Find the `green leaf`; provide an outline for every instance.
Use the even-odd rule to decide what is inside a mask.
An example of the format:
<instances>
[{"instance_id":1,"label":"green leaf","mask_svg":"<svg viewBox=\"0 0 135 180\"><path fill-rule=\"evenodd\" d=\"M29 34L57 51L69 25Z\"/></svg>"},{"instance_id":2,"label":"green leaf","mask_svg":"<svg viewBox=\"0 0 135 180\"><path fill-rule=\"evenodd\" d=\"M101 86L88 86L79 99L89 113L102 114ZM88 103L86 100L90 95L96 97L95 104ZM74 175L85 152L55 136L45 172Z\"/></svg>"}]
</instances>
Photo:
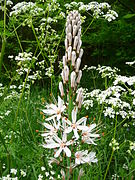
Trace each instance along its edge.
<instances>
[{"instance_id":1,"label":"green leaf","mask_svg":"<svg viewBox=\"0 0 135 180\"><path fill-rule=\"evenodd\" d=\"M124 19L128 19L134 17L135 15L135 14L125 14L127 15L123 16Z\"/></svg>"}]
</instances>

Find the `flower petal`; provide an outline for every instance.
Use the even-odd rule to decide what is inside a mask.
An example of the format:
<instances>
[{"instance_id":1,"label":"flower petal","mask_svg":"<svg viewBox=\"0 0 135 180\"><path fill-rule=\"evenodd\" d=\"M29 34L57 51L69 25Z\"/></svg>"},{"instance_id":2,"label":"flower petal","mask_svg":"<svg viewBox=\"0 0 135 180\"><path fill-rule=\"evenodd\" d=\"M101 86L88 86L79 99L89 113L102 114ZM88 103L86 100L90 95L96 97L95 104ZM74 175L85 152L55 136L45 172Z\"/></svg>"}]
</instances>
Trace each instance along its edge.
<instances>
[{"instance_id":1,"label":"flower petal","mask_svg":"<svg viewBox=\"0 0 135 180\"><path fill-rule=\"evenodd\" d=\"M64 148L64 152L65 152L67 157L71 157L71 152L69 148L67 147Z\"/></svg>"},{"instance_id":2,"label":"flower petal","mask_svg":"<svg viewBox=\"0 0 135 180\"><path fill-rule=\"evenodd\" d=\"M57 115L54 115L45 119L47 121L49 121L57 117Z\"/></svg>"},{"instance_id":3,"label":"flower petal","mask_svg":"<svg viewBox=\"0 0 135 180\"><path fill-rule=\"evenodd\" d=\"M65 133L70 133L72 131L72 127L69 127L65 129Z\"/></svg>"},{"instance_id":4,"label":"flower petal","mask_svg":"<svg viewBox=\"0 0 135 180\"><path fill-rule=\"evenodd\" d=\"M74 130L73 128L74 135L77 140L79 137L77 130L77 128L75 128Z\"/></svg>"},{"instance_id":5,"label":"flower petal","mask_svg":"<svg viewBox=\"0 0 135 180\"><path fill-rule=\"evenodd\" d=\"M64 102L60 97L59 95L58 98L58 107L60 110L63 106Z\"/></svg>"},{"instance_id":6,"label":"flower petal","mask_svg":"<svg viewBox=\"0 0 135 180\"><path fill-rule=\"evenodd\" d=\"M57 112L58 107L54 104L50 104L50 108L56 112Z\"/></svg>"},{"instance_id":7,"label":"flower petal","mask_svg":"<svg viewBox=\"0 0 135 180\"><path fill-rule=\"evenodd\" d=\"M87 131L88 129L88 127L87 126L83 126L79 125L76 127L80 130Z\"/></svg>"},{"instance_id":8,"label":"flower petal","mask_svg":"<svg viewBox=\"0 0 135 180\"><path fill-rule=\"evenodd\" d=\"M42 146L45 148L53 149L54 148L60 147L61 146L57 143L52 143L50 144L43 144Z\"/></svg>"},{"instance_id":9,"label":"flower petal","mask_svg":"<svg viewBox=\"0 0 135 180\"><path fill-rule=\"evenodd\" d=\"M55 136L53 137L55 141L57 141L60 145L62 142L62 141L57 135L53 135Z\"/></svg>"},{"instance_id":10,"label":"flower petal","mask_svg":"<svg viewBox=\"0 0 135 180\"><path fill-rule=\"evenodd\" d=\"M56 112L54 110L50 109L46 109L42 110L44 114L51 115L55 114Z\"/></svg>"},{"instance_id":11,"label":"flower petal","mask_svg":"<svg viewBox=\"0 0 135 180\"><path fill-rule=\"evenodd\" d=\"M53 130L55 128L53 126L47 123L43 123L44 126L48 129Z\"/></svg>"},{"instance_id":12,"label":"flower petal","mask_svg":"<svg viewBox=\"0 0 135 180\"><path fill-rule=\"evenodd\" d=\"M96 126L96 124L91 124L89 127L88 132L92 131Z\"/></svg>"},{"instance_id":13,"label":"flower petal","mask_svg":"<svg viewBox=\"0 0 135 180\"><path fill-rule=\"evenodd\" d=\"M56 158L59 156L62 150L61 146L56 152L54 156Z\"/></svg>"},{"instance_id":14,"label":"flower petal","mask_svg":"<svg viewBox=\"0 0 135 180\"><path fill-rule=\"evenodd\" d=\"M88 119L86 117L82 117L82 118L78 120L76 124L78 124L78 125L82 123Z\"/></svg>"},{"instance_id":15,"label":"flower petal","mask_svg":"<svg viewBox=\"0 0 135 180\"><path fill-rule=\"evenodd\" d=\"M77 108L74 108L72 111L72 123L76 123L77 110Z\"/></svg>"}]
</instances>

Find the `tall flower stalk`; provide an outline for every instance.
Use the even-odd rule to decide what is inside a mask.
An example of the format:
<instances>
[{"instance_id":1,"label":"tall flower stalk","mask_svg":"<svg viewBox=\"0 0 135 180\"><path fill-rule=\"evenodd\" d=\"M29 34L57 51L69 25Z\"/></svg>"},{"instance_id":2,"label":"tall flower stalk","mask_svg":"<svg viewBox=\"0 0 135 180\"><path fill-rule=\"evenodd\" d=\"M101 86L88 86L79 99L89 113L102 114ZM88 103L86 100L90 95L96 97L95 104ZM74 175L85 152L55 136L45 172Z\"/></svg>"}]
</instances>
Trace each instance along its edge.
<instances>
[{"instance_id":1,"label":"tall flower stalk","mask_svg":"<svg viewBox=\"0 0 135 180\"><path fill-rule=\"evenodd\" d=\"M81 38L81 22L80 15L78 11L71 11L67 17L66 28L65 49L66 51L63 57L63 67L61 75L61 82L59 82L59 88L60 94L58 97L58 103L52 104L47 104L46 107L43 111L44 114L48 116L43 124L46 129L42 135L44 138L44 142L43 147L45 148L52 149L53 157L50 158L50 164L55 163L64 168L61 172L63 179L68 179L72 178L73 168L79 168L81 164L85 164L85 163L89 164L97 162L96 153L94 152L89 152L86 148L89 146L83 146L84 142L89 145L91 144L96 145L95 140L100 135L95 133L96 124L87 125L87 117L80 117L79 113L81 109L83 102L83 95L82 88L79 88L79 84L82 76L82 72L80 69L81 61L83 53L83 49L81 47L82 43ZM82 175L82 170L81 168L78 177Z\"/></svg>"}]
</instances>

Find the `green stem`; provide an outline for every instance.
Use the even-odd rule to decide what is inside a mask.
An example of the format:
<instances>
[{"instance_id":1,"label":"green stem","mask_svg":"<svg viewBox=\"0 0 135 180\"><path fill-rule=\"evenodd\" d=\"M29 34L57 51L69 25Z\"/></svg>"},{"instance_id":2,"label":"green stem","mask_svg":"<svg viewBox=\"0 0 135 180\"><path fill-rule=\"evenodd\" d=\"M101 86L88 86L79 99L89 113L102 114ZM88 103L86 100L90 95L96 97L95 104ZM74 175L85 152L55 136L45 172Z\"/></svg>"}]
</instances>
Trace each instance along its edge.
<instances>
[{"instance_id":1,"label":"green stem","mask_svg":"<svg viewBox=\"0 0 135 180\"><path fill-rule=\"evenodd\" d=\"M104 177L104 180L105 180L110 166L110 162L111 163L114 152L113 148L112 151L111 156L106 170ZM115 125L114 134L113 138L115 139L116 130L117 126L117 116L116 114L116 118Z\"/></svg>"},{"instance_id":2,"label":"green stem","mask_svg":"<svg viewBox=\"0 0 135 180\"><path fill-rule=\"evenodd\" d=\"M49 66L44 55L42 51L44 49L42 48L41 47L41 46L35 31L33 24L31 23L32 30L36 39L38 46L44 59L47 67L49 67ZM47 58L47 55L46 56Z\"/></svg>"},{"instance_id":3,"label":"green stem","mask_svg":"<svg viewBox=\"0 0 135 180\"><path fill-rule=\"evenodd\" d=\"M101 116L103 112L104 104L103 102L100 112L98 122L99 124L101 121Z\"/></svg>"},{"instance_id":4,"label":"green stem","mask_svg":"<svg viewBox=\"0 0 135 180\"><path fill-rule=\"evenodd\" d=\"M14 31L16 35L20 48L23 53L23 49L21 43L21 42L18 35L15 27L13 23L13 25Z\"/></svg>"},{"instance_id":5,"label":"green stem","mask_svg":"<svg viewBox=\"0 0 135 180\"><path fill-rule=\"evenodd\" d=\"M17 109L15 117L14 126L16 125L17 116L18 116L19 109L24 92L25 88L25 87L28 77L30 71L31 65L30 66L27 73L23 87L22 92L20 96Z\"/></svg>"},{"instance_id":6,"label":"green stem","mask_svg":"<svg viewBox=\"0 0 135 180\"><path fill-rule=\"evenodd\" d=\"M8 170L10 173L10 154L7 148L4 140L0 131L0 139L2 143L7 154L7 162Z\"/></svg>"},{"instance_id":7,"label":"green stem","mask_svg":"<svg viewBox=\"0 0 135 180\"><path fill-rule=\"evenodd\" d=\"M127 118L126 118L118 124L116 128L120 126L121 124L127 120ZM112 132L115 128L115 126L113 129L103 136L106 136Z\"/></svg>"},{"instance_id":8,"label":"green stem","mask_svg":"<svg viewBox=\"0 0 135 180\"><path fill-rule=\"evenodd\" d=\"M82 36L84 36L84 35L90 27L94 21L95 18L94 17L86 29L83 33Z\"/></svg>"},{"instance_id":9,"label":"green stem","mask_svg":"<svg viewBox=\"0 0 135 180\"><path fill-rule=\"evenodd\" d=\"M2 48L0 54L0 75L1 73L3 60L5 52L6 40L6 0L4 2L4 27L2 41Z\"/></svg>"},{"instance_id":10,"label":"green stem","mask_svg":"<svg viewBox=\"0 0 135 180\"><path fill-rule=\"evenodd\" d=\"M67 167L69 167L69 169L67 169L67 173L66 180L69 180L70 178L70 158L67 158Z\"/></svg>"},{"instance_id":11,"label":"green stem","mask_svg":"<svg viewBox=\"0 0 135 180\"><path fill-rule=\"evenodd\" d=\"M107 77L105 77L105 91L108 87L107 86Z\"/></svg>"},{"instance_id":12,"label":"green stem","mask_svg":"<svg viewBox=\"0 0 135 180\"><path fill-rule=\"evenodd\" d=\"M93 81L94 89L96 89L96 84L95 77L93 72L92 70Z\"/></svg>"}]
</instances>

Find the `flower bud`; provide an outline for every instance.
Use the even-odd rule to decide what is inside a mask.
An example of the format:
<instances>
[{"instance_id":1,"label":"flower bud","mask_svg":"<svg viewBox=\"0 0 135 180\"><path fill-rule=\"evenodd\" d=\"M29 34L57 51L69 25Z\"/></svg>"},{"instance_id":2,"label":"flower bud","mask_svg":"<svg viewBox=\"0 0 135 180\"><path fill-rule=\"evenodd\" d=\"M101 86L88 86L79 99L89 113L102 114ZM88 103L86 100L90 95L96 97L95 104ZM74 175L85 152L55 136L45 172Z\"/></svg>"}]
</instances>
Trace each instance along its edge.
<instances>
[{"instance_id":1,"label":"flower bud","mask_svg":"<svg viewBox=\"0 0 135 180\"><path fill-rule=\"evenodd\" d=\"M73 18L75 19L78 14L78 12L77 11L73 11Z\"/></svg>"},{"instance_id":2,"label":"flower bud","mask_svg":"<svg viewBox=\"0 0 135 180\"><path fill-rule=\"evenodd\" d=\"M82 96L79 101L78 106L78 107L80 110L83 103L84 98L83 95Z\"/></svg>"},{"instance_id":3,"label":"flower bud","mask_svg":"<svg viewBox=\"0 0 135 180\"><path fill-rule=\"evenodd\" d=\"M68 49L68 41L66 37L65 42L65 48L67 52Z\"/></svg>"},{"instance_id":4,"label":"flower bud","mask_svg":"<svg viewBox=\"0 0 135 180\"><path fill-rule=\"evenodd\" d=\"M83 71L79 70L77 80L76 79L77 84L79 84L82 76L82 72Z\"/></svg>"},{"instance_id":5,"label":"flower bud","mask_svg":"<svg viewBox=\"0 0 135 180\"><path fill-rule=\"evenodd\" d=\"M70 20L68 19L67 18L66 27L70 24Z\"/></svg>"},{"instance_id":6,"label":"flower bud","mask_svg":"<svg viewBox=\"0 0 135 180\"><path fill-rule=\"evenodd\" d=\"M77 98L76 96L76 101L78 104L78 108L81 108L81 106L83 102L84 97L83 96L83 92L81 87L78 91Z\"/></svg>"},{"instance_id":7,"label":"flower bud","mask_svg":"<svg viewBox=\"0 0 135 180\"><path fill-rule=\"evenodd\" d=\"M66 58L67 57L63 56L63 67L67 65L66 62Z\"/></svg>"},{"instance_id":8,"label":"flower bud","mask_svg":"<svg viewBox=\"0 0 135 180\"><path fill-rule=\"evenodd\" d=\"M74 71L78 72L80 67L81 61L81 59L79 58L77 58L76 65L76 70Z\"/></svg>"},{"instance_id":9,"label":"flower bud","mask_svg":"<svg viewBox=\"0 0 135 180\"><path fill-rule=\"evenodd\" d=\"M71 60L73 68L75 65L76 56L76 52L74 51L72 51L72 55Z\"/></svg>"},{"instance_id":10,"label":"flower bud","mask_svg":"<svg viewBox=\"0 0 135 180\"><path fill-rule=\"evenodd\" d=\"M71 74L71 88L74 88L75 86L76 73L73 71Z\"/></svg>"},{"instance_id":11,"label":"flower bud","mask_svg":"<svg viewBox=\"0 0 135 180\"><path fill-rule=\"evenodd\" d=\"M68 48L68 58L69 62L71 59L72 51L72 47L70 45Z\"/></svg>"},{"instance_id":12,"label":"flower bud","mask_svg":"<svg viewBox=\"0 0 135 180\"><path fill-rule=\"evenodd\" d=\"M73 45L72 44L72 34L70 33L68 33L67 37L69 42L69 46Z\"/></svg>"},{"instance_id":13,"label":"flower bud","mask_svg":"<svg viewBox=\"0 0 135 180\"><path fill-rule=\"evenodd\" d=\"M59 88L61 95L62 98L64 95L64 90L62 82L59 82Z\"/></svg>"},{"instance_id":14,"label":"flower bud","mask_svg":"<svg viewBox=\"0 0 135 180\"><path fill-rule=\"evenodd\" d=\"M76 35L74 39L73 49L76 50L76 49L78 42L78 37Z\"/></svg>"},{"instance_id":15,"label":"flower bud","mask_svg":"<svg viewBox=\"0 0 135 180\"><path fill-rule=\"evenodd\" d=\"M73 36L74 38L77 32L77 26L75 24L73 27Z\"/></svg>"},{"instance_id":16,"label":"flower bud","mask_svg":"<svg viewBox=\"0 0 135 180\"><path fill-rule=\"evenodd\" d=\"M81 21L77 21L77 30L79 30L81 26Z\"/></svg>"},{"instance_id":17,"label":"flower bud","mask_svg":"<svg viewBox=\"0 0 135 180\"><path fill-rule=\"evenodd\" d=\"M78 31L78 34L77 35L80 40L81 36L81 26Z\"/></svg>"},{"instance_id":18,"label":"flower bud","mask_svg":"<svg viewBox=\"0 0 135 180\"><path fill-rule=\"evenodd\" d=\"M66 83L65 78L65 74L63 69L61 74L62 78L64 85Z\"/></svg>"},{"instance_id":19,"label":"flower bud","mask_svg":"<svg viewBox=\"0 0 135 180\"><path fill-rule=\"evenodd\" d=\"M68 66L66 66L68 65L64 66L64 73L65 81L68 82L69 70Z\"/></svg>"},{"instance_id":20,"label":"flower bud","mask_svg":"<svg viewBox=\"0 0 135 180\"><path fill-rule=\"evenodd\" d=\"M81 60L83 53L83 49L80 49L79 57Z\"/></svg>"},{"instance_id":21,"label":"flower bud","mask_svg":"<svg viewBox=\"0 0 135 180\"><path fill-rule=\"evenodd\" d=\"M75 20L73 18L72 23L72 28L75 24Z\"/></svg>"},{"instance_id":22,"label":"flower bud","mask_svg":"<svg viewBox=\"0 0 135 180\"><path fill-rule=\"evenodd\" d=\"M79 55L81 44L82 46L82 41L80 39L77 46L77 52Z\"/></svg>"},{"instance_id":23,"label":"flower bud","mask_svg":"<svg viewBox=\"0 0 135 180\"><path fill-rule=\"evenodd\" d=\"M75 24L78 24L79 18L77 15L75 22L77 23Z\"/></svg>"},{"instance_id":24,"label":"flower bud","mask_svg":"<svg viewBox=\"0 0 135 180\"><path fill-rule=\"evenodd\" d=\"M67 27L67 34L70 33L72 33L72 27L70 23Z\"/></svg>"}]
</instances>

